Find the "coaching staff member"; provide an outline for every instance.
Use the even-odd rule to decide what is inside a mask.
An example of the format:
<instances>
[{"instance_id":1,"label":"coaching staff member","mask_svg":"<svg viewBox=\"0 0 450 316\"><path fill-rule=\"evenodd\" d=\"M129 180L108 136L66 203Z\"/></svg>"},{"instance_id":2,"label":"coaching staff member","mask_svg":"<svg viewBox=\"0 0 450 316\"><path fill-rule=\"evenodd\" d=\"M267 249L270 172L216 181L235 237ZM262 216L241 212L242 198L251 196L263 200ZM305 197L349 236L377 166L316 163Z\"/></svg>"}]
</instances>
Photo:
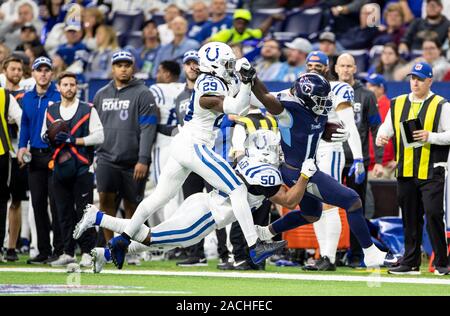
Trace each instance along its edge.
<instances>
[{"instance_id":1,"label":"coaching staff member","mask_svg":"<svg viewBox=\"0 0 450 316\"><path fill-rule=\"evenodd\" d=\"M399 96L391 101L391 106L385 121L380 128L376 138L377 145L386 145L391 137L393 137L397 167L396 175L398 180L398 201L401 208L405 239L405 252L400 266L390 269L388 273L397 274L420 274L422 233L425 213L428 231L433 250L436 255L434 260L435 274L444 275L449 273L443 207L445 174L450 142L450 104L442 97L433 93L430 89L433 81L433 74L431 66L423 61L414 65L410 75L410 83L411 93Z\"/></svg>"},{"instance_id":2,"label":"coaching staff member","mask_svg":"<svg viewBox=\"0 0 450 316\"><path fill-rule=\"evenodd\" d=\"M56 259L62 254L62 242L60 229L55 205L54 204L51 181L51 171L48 165L51 159L51 150L48 145L41 138L41 131L45 113L47 106L60 101L60 94L57 90L55 84L51 81L53 73L51 60L46 57L39 57L34 62L32 66L32 75L36 82L35 88L25 94L22 101L23 107L23 111L20 130L18 160L20 165L24 165L24 154L31 154L32 159L29 165L29 186L37 231L39 255L34 258L30 258L27 263L32 264L47 263ZM48 204L48 197L50 197L50 206L52 218L51 222L47 212ZM50 229L53 229L53 257L50 242ZM26 149L30 144L30 150Z\"/></svg>"},{"instance_id":3,"label":"coaching staff member","mask_svg":"<svg viewBox=\"0 0 450 316\"><path fill-rule=\"evenodd\" d=\"M112 55L112 79L110 83L98 91L94 98L94 105L97 110L104 128L104 143L97 148L98 160L96 174L101 210L112 216L116 215L116 198L118 193L123 199L126 218L130 218L143 197L151 156L152 145L155 139L158 120L158 112L153 95L143 81L133 77L134 67L134 59L128 51L118 51ZM105 239L109 241L113 236L112 232L105 230Z\"/></svg>"},{"instance_id":4,"label":"coaching staff member","mask_svg":"<svg viewBox=\"0 0 450 316\"><path fill-rule=\"evenodd\" d=\"M48 140L47 129L57 120L63 120L67 123L68 131L60 131L56 135L52 149L54 195L64 243L64 253L55 261L50 264L54 266L64 266L75 261L75 250L76 242L72 236L75 225L82 217L85 206L93 203L93 190L94 180L93 173L88 171L93 160L94 150L93 146L102 143L104 138L102 125L96 110L86 103L81 101L77 98L77 78L74 73L64 72L58 76L57 87L61 95L61 102L50 105L47 109L41 134L44 140ZM78 240L82 254L80 266L87 267L92 264L90 252L95 245L96 237L95 229L87 229Z\"/></svg>"}]
</instances>

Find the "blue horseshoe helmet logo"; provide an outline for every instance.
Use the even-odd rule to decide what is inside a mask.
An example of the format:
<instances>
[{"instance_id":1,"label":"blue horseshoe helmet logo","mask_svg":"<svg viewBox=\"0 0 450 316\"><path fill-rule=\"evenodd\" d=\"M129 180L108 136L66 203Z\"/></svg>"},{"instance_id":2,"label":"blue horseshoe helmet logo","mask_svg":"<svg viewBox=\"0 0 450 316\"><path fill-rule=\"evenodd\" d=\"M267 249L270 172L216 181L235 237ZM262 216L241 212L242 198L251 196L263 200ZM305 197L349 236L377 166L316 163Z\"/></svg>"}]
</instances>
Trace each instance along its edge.
<instances>
[{"instance_id":1,"label":"blue horseshoe helmet logo","mask_svg":"<svg viewBox=\"0 0 450 316\"><path fill-rule=\"evenodd\" d=\"M211 62L216 60L219 56L219 47L216 47L216 56L214 58L210 58L209 53L211 49L211 47L209 47L205 50L206 54L206 58L210 61L211 61Z\"/></svg>"}]
</instances>

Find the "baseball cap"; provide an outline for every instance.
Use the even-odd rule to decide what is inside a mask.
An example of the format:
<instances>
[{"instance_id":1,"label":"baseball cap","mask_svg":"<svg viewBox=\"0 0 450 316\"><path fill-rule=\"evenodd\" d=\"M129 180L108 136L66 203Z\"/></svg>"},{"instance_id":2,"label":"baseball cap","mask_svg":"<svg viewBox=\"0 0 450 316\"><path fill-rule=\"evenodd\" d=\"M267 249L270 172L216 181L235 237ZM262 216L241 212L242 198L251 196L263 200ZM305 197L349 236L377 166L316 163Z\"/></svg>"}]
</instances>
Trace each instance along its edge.
<instances>
[{"instance_id":1,"label":"baseball cap","mask_svg":"<svg viewBox=\"0 0 450 316\"><path fill-rule=\"evenodd\" d=\"M52 69L52 64L51 60L47 57L42 56L37 58L36 58L32 66L32 70L35 70L39 68L40 66L44 65Z\"/></svg>"},{"instance_id":2,"label":"baseball cap","mask_svg":"<svg viewBox=\"0 0 450 316\"><path fill-rule=\"evenodd\" d=\"M193 60L199 63L199 59L198 52L195 50L190 50L185 53L184 52L183 61L182 59L183 64L187 63L189 60Z\"/></svg>"},{"instance_id":3,"label":"baseball cap","mask_svg":"<svg viewBox=\"0 0 450 316\"><path fill-rule=\"evenodd\" d=\"M422 79L431 78L433 78L433 73L432 68L428 63L424 62L419 62L414 65L411 71L408 75L413 75L418 77Z\"/></svg>"},{"instance_id":4,"label":"baseball cap","mask_svg":"<svg viewBox=\"0 0 450 316\"><path fill-rule=\"evenodd\" d=\"M306 59L306 63L313 62L321 63L322 64L326 66L330 65L329 64L329 59L327 55L321 51L313 51L309 53Z\"/></svg>"},{"instance_id":5,"label":"baseball cap","mask_svg":"<svg viewBox=\"0 0 450 316\"><path fill-rule=\"evenodd\" d=\"M334 33L330 32L324 32L320 34L319 38L319 42L324 41L328 41L332 43L335 43L336 41L336 37Z\"/></svg>"},{"instance_id":6,"label":"baseball cap","mask_svg":"<svg viewBox=\"0 0 450 316\"><path fill-rule=\"evenodd\" d=\"M240 18L245 20L250 21L252 20L252 16L250 11L245 9L238 9L234 11L233 19L237 19Z\"/></svg>"},{"instance_id":7,"label":"baseball cap","mask_svg":"<svg viewBox=\"0 0 450 316\"><path fill-rule=\"evenodd\" d=\"M64 31L81 31L82 29L82 27L80 22L76 20L71 20L73 21L67 21L65 26Z\"/></svg>"},{"instance_id":8,"label":"baseball cap","mask_svg":"<svg viewBox=\"0 0 450 316\"><path fill-rule=\"evenodd\" d=\"M121 61L126 61L132 63L134 63L134 59L133 55L129 52L125 50L121 50L116 52L112 55L112 61L111 59L112 64L114 64Z\"/></svg>"},{"instance_id":9,"label":"baseball cap","mask_svg":"<svg viewBox=\"0 0 450 316\"><path fill-rule=\"evenodd\" d=\"M309 54L312 50L313 49L311 44L307 39L301 38L300 37L295 39L291 42L286 43L285 46L289 48L301 51Z\"/></svg>"},{"instance_id":10,"label":"baseball cap","mask_svg":"<svg viewBox=\"0 0 450 316\"><path fill-rule=\"evenodd\" d=\"M385 89L385 84L386 82L383 76L379 74L375 73L372 73L366 77L366 81L371 84L377 86L383 86Z\"/></svg>"}]
</instances>

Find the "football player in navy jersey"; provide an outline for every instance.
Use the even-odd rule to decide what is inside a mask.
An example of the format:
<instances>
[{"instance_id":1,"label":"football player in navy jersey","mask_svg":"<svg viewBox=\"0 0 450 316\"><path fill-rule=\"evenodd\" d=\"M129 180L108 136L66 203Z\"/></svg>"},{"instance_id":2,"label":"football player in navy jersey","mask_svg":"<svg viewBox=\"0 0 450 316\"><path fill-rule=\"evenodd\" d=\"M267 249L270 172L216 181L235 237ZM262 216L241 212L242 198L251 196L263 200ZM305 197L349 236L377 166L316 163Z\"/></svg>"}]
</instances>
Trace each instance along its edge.
<instances>
[{"instance_id":1,"label":"football player in navy jersey","mask_svg":"<svg viewBox=\"0 0 450 316\"><path fill-rule=\"evenodd\" d=\"M269 92L264 85L256 76L256 71L252 68L240 70L242 77L253 82L252 91L270 113L277 117L282 137L281 145L284 153L285 161L280 168L284 183L290 186L294 185L298 178L304 161L315 156L319 141L324 130L328 113L331 109L333 96L329 82L319 74L313 73L307 73L300 76L295 82L292 88L278 93L276 97ZM358 239L364 252L366 266L372 267L396 263L397 259L380 250L373 244L363 215L362 204L358 194L353 190L342 185L332 177L318 170L311 179L304 197L300 204L300 210L293 210L267 227L257 227L258 235L262 240L270 240L274 235L318 220L322 212L322 202L340 207L346 210L349 224L352 231Z\"/></svg>"}]
</instances>

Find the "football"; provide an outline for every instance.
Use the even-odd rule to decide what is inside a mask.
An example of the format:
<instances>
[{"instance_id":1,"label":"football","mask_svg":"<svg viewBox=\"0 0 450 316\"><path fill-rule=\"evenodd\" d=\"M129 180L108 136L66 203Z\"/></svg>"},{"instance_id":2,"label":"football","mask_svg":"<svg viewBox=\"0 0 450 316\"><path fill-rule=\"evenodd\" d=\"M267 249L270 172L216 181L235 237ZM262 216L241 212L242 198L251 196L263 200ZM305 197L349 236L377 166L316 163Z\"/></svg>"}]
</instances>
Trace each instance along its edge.
<instances>
[{"instance_id":1,"label":"football","mask_svg":"<svg viewBox=\"0 0 450 316\"><path fill-rule=\"evenodd\" d=\"M341 123L335 122L327 122L325 126L324 131L322 135L322 139L328 142L331 142L332 134L336 133L338 128L344 128L344 127Z\"/></svg>"},{"instance_id":2,"label":"football","mask_svg":"<svg viewBox=\"0 0 450 316\"><path fill-rule=\"evenodd\" d=\"M63 120L61 119L57 119L59 120L55 120L48 128L47 132L48 138L50 142L52 145L56 145L55 143L55 139L56 135L60 132L69 132L69 127L67 123Z\"/></svg>"}]
</instances>

